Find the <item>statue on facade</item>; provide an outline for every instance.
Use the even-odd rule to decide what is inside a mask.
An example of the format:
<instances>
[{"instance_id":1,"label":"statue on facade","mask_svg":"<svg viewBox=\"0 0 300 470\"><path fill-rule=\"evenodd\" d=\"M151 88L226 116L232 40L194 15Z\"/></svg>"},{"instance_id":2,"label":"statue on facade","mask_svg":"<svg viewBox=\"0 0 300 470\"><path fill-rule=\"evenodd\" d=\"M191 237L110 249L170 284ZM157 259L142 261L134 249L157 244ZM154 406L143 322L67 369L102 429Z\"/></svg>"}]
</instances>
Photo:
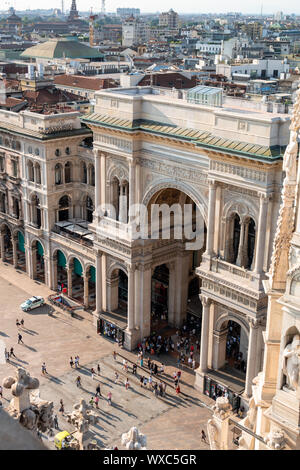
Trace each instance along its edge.
<instances>
[{"instance_id":1,"label":"statue on facade","mask_svg":"<svg viewBox=\"0 0 300 470\"><path fill-rule=\"evenodd\" d=\"M296 334L293 338L291 343L287 344L283 352L283 365L282 369L284 374L286 378L286 382L285 387L289 390L296 391L299 385L300 358L300 335Z\"/></svg>"},{"instance_id":2,"label":"statue on facade","mask_svg":"<svg viewBox=\"0 0 300 470\"><path fill-rule=\"evenodd\" d=\"M286 174L285 184L296 180L297 172L297 166L296 164L298 151L297 132L291 130L290 135L290 140L285 152L283 159L283 170Z\"/></svg>"}]
</instances>

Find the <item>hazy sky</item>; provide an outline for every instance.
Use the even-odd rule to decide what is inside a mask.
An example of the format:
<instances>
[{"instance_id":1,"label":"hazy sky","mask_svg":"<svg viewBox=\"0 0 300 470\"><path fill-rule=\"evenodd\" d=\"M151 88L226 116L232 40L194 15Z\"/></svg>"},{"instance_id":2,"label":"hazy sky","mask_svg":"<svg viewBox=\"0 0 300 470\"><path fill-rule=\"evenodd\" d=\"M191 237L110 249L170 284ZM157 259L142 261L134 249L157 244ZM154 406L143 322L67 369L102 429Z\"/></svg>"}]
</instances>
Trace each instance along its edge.
<instances>
[{"instance_id":1,"label":"hazy sky","mask_svg":"<svg viewBox=\"0 0 300 470\"><path fill-rule=\"evenodd\" d=\"M243 13L256 13L261 11L261 6L263 2L263 12L268 13L274 13L278 11L282 11L287 14L292 13L300 14L300 4L299 0L287 0L284 2L281 0L252 0L244 2L240 0L214 0L214 2L209 2L190 0L162 0L152 0L151 2L144 0L137 2L133 0L106 0L106 10L114 12L117 7L139 7L142 12L148 12L165 11L171 8L178 12L189 12L201 13L214 12L218 13L226 11L240 11ZM17 9L24 9L45 8L54 7L61 8L61 0L1 0L0 9L8 9L9 6L13 6ZM101 0L77 0L77 9L87 11L92 7L95 12L100 11L101 7ZM64 0L65 10L70 8L71 0Z\"/></svg>"}]
</instances>

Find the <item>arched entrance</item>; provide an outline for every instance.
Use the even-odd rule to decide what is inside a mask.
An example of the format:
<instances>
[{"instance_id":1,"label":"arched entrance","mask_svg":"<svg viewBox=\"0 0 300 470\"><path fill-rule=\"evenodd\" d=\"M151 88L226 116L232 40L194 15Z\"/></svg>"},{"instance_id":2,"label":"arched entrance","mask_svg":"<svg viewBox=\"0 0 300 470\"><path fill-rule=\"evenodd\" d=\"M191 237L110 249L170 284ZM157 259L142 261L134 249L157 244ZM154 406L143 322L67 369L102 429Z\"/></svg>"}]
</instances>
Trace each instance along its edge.
<instances>
[{"instance_id":1,"label":"arched entrance","mask_svg":"<svg viewBox=\"0 0 300 470\"><path fill-rule=\"evenodd\" d=\"M88 286L87 299L88 299L87 303L87 307L90 308L94 310L96 305L96 270L94 266L90 266L87 271L87 276L88 282L87 280Z\"/></svg>"},{"instance_id":2,"label":"arched entrance","mask_svg":"<svg viewBox=\"0 0 300 470\"><path fill-rule=\"evenodd\" d=\"M166 264L162 264L155 268L152 276L151 287L151 330L157 330L162 327L168 324L169 292L169 269Z\"/></svg>"},{"instance_id":3,"label":"arched entrance","mask_svg":"<svg viewBox=\"0 0 300 470\"><path fill-rule=\"evenodd\" d=\"M65 196L61 197L59 201L58 216L58 221L63 221L68 220L70 215L69 213L71 204L70 199L66 194Z\"/></svg>"},{"instance_id":4,"label":"arched entrance","mask_svg":"<svg viewBox=\"0 0 300 470\"><path fill-rule=\"evenodd\" d=\"M77 301L83 304L84 302L84 289L83 272L83 268L81 263L78 259L74 257L70 263L68 285L68 295L73 298Z\"/></svg>"},{"instance_id":5,"label":"arched entrance","mask_svg":"<svg viewBox=\"0 0 300 470\"><path fill-rule=\"evenodd\" d=\"M10 229L5 223L1 228L1 255L2 261L4 261L10 264L13 264L13 253L12 234Z\"/></svg>"},{"instance_id":6,"label":"arched entrance","mask_svg":"<svg viewBox=\"0 0 300 470\"><path fill-rule=\"evenodd\" d=\"M198 298L200 291L199 281L195 279L193 290L189 290L190 281L196 277L195 269L200 265L206 242L206 228L202 213L196 204L189 195L177 188L165 188L160 190L152 196L148 204L148 234L153 243L152 248L152 258L164 258L169 261L156 266L152 274L151 289L151 321L159 320L173 326L179 327L188 321L188 311L191 304L190 293L195 299L194 312L201 318L201 304ZM153 330L157 331L157 325Z\"/></svg>"},{"instance_id":7,"label":"arched entrance","mask_svg":"<svg viewBox=\"0 0 300 470\"><path fill-rule=\"evenodd\" d=\"M45 283L45 275L44 254L44 249L41 243L37 240L35 240L32 245L32 258L33 274L33 278L40 281L41 282Z\"/></svg>"},{"instance_id":8,"label":"arched entrance","mask_svg":"<svg viewBox=\"0 0 300 470\"><path fill-rule=\"evenodd\" d=\"M25 241L23 233L20 231L18 231L17 234L17 267L23 271L26 272L26 265L25 246Z\"/></svg>"},{"instance_id":9,"label":"arched entrance","mask_svg":"<svg viewBox=\"0 0 300 470\"><path fill-rule=\"evenodd\" d=\"M66 258L63 252L59 250L58 249L56 253L57 271L57 283L59 290L63 290L67 285L67 263Z\"/></svg>"}]
</instances>

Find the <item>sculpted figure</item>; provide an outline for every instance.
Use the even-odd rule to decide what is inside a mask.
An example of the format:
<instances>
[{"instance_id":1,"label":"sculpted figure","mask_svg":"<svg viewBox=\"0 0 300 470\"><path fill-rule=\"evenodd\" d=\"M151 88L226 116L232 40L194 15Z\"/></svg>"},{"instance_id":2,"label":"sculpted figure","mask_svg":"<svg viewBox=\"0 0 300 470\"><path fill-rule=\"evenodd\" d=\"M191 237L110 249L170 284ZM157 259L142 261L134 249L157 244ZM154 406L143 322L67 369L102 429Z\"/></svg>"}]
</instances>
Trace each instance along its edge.
<instances>
[{"instance_id":1,"label":"sculpted figure","mask_svg":"<svg viewBox=\"0 0 300 470\"><path fill-rule=\"evenodd\" d=\"M285 348L283 352L283 372L286 377L286 387L291 390L295 391L299 385L300 356L300 335L296 334L293 338L292 342L288 344Z\"/></svg>"},{"instance_id":2,"label":"sculpted figure","mask_svg":"<svg viewBox=\"0 0 300 470\"><path fill-rule=\"evenodd\" d=\"M298 150L297 133L298 132L292 131L291 130L290 137L290 141L286 149L283 160L283 170L286 172L287 180L290 181L294 180L296 177L296 162Z\"/></svg>"}]
</instances>

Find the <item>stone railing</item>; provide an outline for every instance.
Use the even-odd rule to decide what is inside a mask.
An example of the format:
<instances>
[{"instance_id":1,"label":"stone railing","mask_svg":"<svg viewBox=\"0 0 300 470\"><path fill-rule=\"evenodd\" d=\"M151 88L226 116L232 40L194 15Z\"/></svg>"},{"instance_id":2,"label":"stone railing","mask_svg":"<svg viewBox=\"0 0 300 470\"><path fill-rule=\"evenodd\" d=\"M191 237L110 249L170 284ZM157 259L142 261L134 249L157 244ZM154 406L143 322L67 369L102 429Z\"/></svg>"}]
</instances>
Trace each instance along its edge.
<instances>
[{"instance_id":1,"label":"stone railing","mask_svg":"<svg viewBox=\"0 0 300 470\"><path fill-rule=\"evenodd\" d=\"M74 239L71 235L64 233L56 233L53 229L51 232L51 241L56 242L62 246L66 247L66 248L79 253L84 256L86 256L91 259L95 259L95 253L92 247L88 242L81 239Z\"/></svg>"},{"instance_id":2,"label":"stone railing","mask_svg":"<svg viewBox=\"0 0 300 470\"><path fill-rule=\"evenodd\" d=\"M237 280L249 283L255 288L259 288L261 280L261 276L258 274L246 269L242 267L239 267L235 265L215 257L211 261L211 271L216 273L225 275L228 273L233 276L237 278Z\"/></svg>"}]
</instances>

